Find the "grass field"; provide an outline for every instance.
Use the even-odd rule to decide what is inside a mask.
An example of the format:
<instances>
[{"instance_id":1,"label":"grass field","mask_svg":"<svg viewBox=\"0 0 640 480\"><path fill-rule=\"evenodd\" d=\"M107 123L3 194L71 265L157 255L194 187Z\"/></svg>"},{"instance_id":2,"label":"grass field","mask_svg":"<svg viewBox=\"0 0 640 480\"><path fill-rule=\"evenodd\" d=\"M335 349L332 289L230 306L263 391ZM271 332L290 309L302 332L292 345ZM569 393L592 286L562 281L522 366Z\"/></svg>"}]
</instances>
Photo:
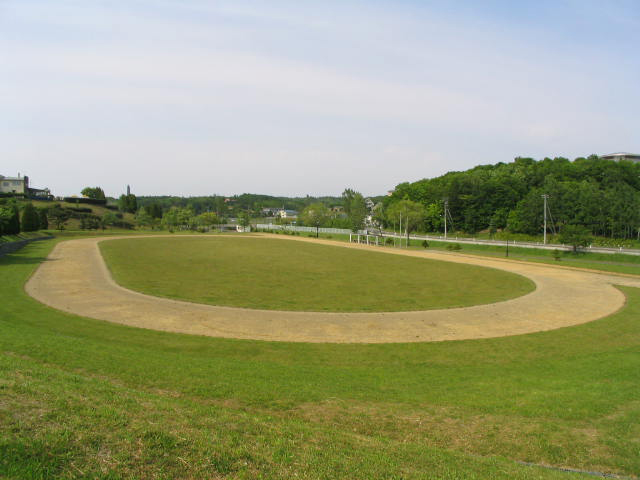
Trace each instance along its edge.
<instances>
[{"instance_id":1,"label":"grass field","mask_svg":"<svg viewBox=\"0 0 640 480\"><path fill-rule=\"evenodd\" d=\"M628 301L624 309L609 318L574 327L529 335L483 340L432 343L367 345L296 344L218 339L142 330L78 317L50 309L25 296L23 284L52 246L52 241L37 242L0 260L0 478L21 479L97 478L106 479L193 478L424 479L561 479L594 477L523 465L518 461L635 476L640 473L640 290L624 288Z\"/></svg>"},{"instance_id":2,"label":"grass field","mask_svg":"<svg viewBox=\"0 0 640 480\"><path fill-rule=\"evenodd\" d=\"M127 239L100 243L101 250L116 280L125 287L155 295L217 305L266 309L306 311L403 311L464 306L499 301L519 296L534 290L534 284L526 278L499 270L343 248L274 239L240 237L226 238L212 236L207 238L198 237Z\"/></svg>"},{"instance_id":3,"label":"grass field","mask_svg":"<svg viewBox=\"0 0 640 480\"><path fill-rule=\"evenodd\" d=\"M586 252L574 253L570 251L561 251L560 260L555 260L552 255L552 251L540 249L517 247L510 245L508 257L515 260L522 260L530 262L551 264L570 267L585 268L610 272L640 275L640 256L624 254L610 254ZM461 249L458 253L490 257L505 257L507 247L499 245L477 245L460 243ZM430 240L428 249L445 251L451 243L434 241ZM349 235L333 234L320 234L320 238L329 238L333 240L349 242ZM409 249L423 250L420 240L412 240Z\"/></svg>"}]
</instances>

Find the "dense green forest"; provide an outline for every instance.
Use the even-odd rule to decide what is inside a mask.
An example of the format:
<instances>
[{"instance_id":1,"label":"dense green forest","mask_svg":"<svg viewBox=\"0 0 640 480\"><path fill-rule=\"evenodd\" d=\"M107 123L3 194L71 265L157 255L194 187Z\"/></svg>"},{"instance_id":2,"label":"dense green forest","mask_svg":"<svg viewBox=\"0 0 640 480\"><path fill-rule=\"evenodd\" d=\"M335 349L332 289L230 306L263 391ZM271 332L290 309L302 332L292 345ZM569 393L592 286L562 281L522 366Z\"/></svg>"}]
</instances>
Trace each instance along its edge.
<instances>
[{"instance_id":1,"label":"dense green forest","mask_svg":"<svg viewBox=\"0 0 640 480\"><path fill-rule=\"evenodd\" d=\"M448 201L454 229L470 233L489 230L507 229L512 232L535 235L543 232L543 194L549 195L549 231L553 228L559 231L566 225L581 225L589 229L593 235L621 238L631 238L636 236L640 227L640 165L629 162L616 162L593 155L586 158L578 158L573 161L560 157L537 161L531 158L516 158L514 162L479 166L463 172L450 172L440 177L399 184L392 195L384 200L385 211L401 200L417 201L425 207L424 224L417 228L426 231L442 231L444 200Z\"/></svg>"}]
</instances>

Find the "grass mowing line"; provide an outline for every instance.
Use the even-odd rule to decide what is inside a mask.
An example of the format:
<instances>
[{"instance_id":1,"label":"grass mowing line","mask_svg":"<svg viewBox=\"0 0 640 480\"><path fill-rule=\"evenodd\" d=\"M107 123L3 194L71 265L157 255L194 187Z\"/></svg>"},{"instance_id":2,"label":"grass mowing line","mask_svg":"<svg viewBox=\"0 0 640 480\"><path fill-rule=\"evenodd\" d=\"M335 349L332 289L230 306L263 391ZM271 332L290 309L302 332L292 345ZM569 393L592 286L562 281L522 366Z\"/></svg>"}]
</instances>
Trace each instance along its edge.
<instances>
[{"instance_id":1,"label":"grass mowing line","mask_svg":"<svg viewBox=\"0 0 640 480\"><path fill-rule=\"evenodd\" d=\"M310 478L523 478L558 479L590 477L519 465L505 458L634 476L640 469L640 403L636 389L640 381L640 290L624 287L629 300L624 309L611 317L575 327L529 335L488 340L396 345L310 345L216 339L141 330L50 311L21 292L26 277L46 254L48 246L36 243L0 262L4 281L0 283L0 444L0 475L15 478L56 478L77 476L76 467L94 478L197 478L223 476L230 478L290 478L294 476Z\"/></svg>"},{"instance_id":2,"label":"grass mowing line","mask_svg":"<svg viewBox=\"0 0 640 480\"><path fill-rule=\"evenodd\" d=\"M114 240L100 243L101 252L115 280L124 287L151 295L215 305L266 310L328 312L399 312L461 307L499 302L524 295L534 289L532 282L520 276L499 270L433 260L384 255L369 251L358 251L301 242L295 245L272 238L256 240L238 238L233 241L219 238L168 238Z\"/></svg>"}]
</instances>

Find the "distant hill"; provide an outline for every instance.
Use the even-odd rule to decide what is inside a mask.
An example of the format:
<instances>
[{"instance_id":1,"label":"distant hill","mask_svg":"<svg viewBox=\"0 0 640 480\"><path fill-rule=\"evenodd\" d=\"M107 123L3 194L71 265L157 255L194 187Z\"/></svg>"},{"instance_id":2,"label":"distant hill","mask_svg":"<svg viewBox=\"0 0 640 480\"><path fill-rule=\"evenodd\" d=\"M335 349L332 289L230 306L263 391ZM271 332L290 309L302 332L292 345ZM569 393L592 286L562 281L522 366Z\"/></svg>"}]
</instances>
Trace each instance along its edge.
<instances>
[{"instance_id":1,"label":"distant hill","mask_svg":"<svg viewBox=\"0 0 640 480\"><path fill-rule=\"evenodd\" d=\"M515 233L540 234L543 228L543 194L549 195L549 205L555 226L560 228L568 224L578 224L589 228L594 235L627 238L635 237L640 227L640 163L616 162L593 155L586 158L578 158L573 161L561 157L539 160L517 157L514 162L480 166L461 172L450 172L440 177L399 184L392 195L385 199L385 207L404 198L423 203L427 208L427 217L423 226L426 231L442 231L443 201L447 198L455 229L470 233L488 229L508 229Z\"/></svg>"},{"instance_id":2,"label":"distant hill","mask_svg":"<svg viewBox=\"0 0 640 480\"><path fill-rule=\"evenodd\" d=\"M307 205L320 201L328 206L335 206L344 204L342 197L327 196L315 197L310 196L300 197L284 197L245 193L227 197L218 195L208 196L180 197L174 196L145 196L137 197L138 206L144 207L157 202L164 211L173 206L182 207L190 207L198 214L208 211L218 212L226 215L248 210L257 214L264 208L281 208L300 211ZM378 199L383 197L374 197Z\"/></svg>"}]
</instances>

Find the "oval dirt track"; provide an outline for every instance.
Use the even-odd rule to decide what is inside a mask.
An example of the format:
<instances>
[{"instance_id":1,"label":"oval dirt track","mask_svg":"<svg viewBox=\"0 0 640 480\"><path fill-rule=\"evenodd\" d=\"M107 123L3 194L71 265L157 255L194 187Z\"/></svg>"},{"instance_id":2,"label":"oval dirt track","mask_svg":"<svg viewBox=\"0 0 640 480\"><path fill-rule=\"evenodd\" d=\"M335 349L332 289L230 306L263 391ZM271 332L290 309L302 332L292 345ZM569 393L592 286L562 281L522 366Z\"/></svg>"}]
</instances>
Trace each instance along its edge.
<instances>
[{"instance_id":1,"label":"oval dirt track","mask_svg":"<svg viewBox=\"0 0 640 480\"><path fill-rule=\"evenodd\" d=\"M76 239L59 243L26 284L27 293L41 302L54 308L87 317L139 327L174 332L230 338L304 342L357 343L419 342L497 337L543 331L584 323L609 315L624 305L625 297L613 284L640 287L640 279L627 276L592 273L588 271L515 261L427 251L407 251L324 240L268 235L254 235L256 241L265 236L291 241L317 242L347 248L358 248L500 269L528 277L536 283L536 290L522 297L498 303L461 308L407 312L361 313L331 313L258 310L204 305L149 296L123 288L114 282L102 258L97 245L100 241L119 238L142 238L138 236ZM224 236L231 242L235 236Z\"/></svg>"}]
</instances>

